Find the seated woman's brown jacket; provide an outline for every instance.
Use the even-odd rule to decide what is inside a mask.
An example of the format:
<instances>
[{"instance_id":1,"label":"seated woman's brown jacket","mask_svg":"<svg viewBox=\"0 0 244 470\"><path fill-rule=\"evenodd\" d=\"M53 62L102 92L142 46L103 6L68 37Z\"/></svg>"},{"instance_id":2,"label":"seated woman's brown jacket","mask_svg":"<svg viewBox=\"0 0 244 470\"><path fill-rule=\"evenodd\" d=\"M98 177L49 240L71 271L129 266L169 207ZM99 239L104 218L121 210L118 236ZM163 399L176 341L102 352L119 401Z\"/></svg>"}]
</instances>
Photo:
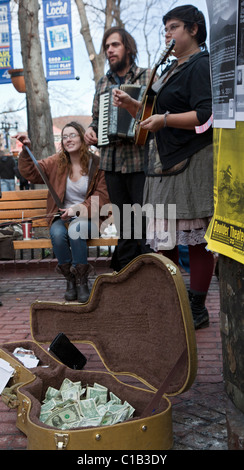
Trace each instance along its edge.
<instances>
[{"instance_id":1,"label":"seated woman's brown jacket","mask_svg":"<svg viewBox=\"0 0 244 470\"><path fill-rule=\"evenodd\" d=\"M92 161L90 167L88 178L88 188L85 200L82 204L86 205L88 212L88 217L91 217L91 196L99 196L99 216L102 207L106 204L110 204L104 173L105 172L99 169L100 158L92 153L90 153ZM64 201L66 186L66 182L68 174L68 168L62 173L58 173L58 164L59 154L55 154L45 159L38 160L38 162L47 176L53 188L62 202ZM34 184L44 184L39 172L28 153L24 148L19 156L18 165L20 173L29 181ZM47 201L47 214L54 214L58 212L58 208L49 191ZM53 217L47 219L50 226L52 222ZM100 224L104 221L104 217L99 217Z\"/></svg>"}]
</instances>

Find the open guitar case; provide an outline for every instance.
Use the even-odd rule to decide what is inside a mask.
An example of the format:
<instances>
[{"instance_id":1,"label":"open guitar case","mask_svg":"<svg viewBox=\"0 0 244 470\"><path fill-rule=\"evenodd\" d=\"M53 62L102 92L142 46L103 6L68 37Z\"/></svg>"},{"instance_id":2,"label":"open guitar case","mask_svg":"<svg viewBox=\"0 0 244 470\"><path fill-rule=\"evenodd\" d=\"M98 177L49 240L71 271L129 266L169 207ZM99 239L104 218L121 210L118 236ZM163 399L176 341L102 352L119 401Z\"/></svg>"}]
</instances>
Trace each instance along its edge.
<instances>
[{"instance_id":1,"label":"open guitar case","mask_svg":"<svg viewBox=\"0 0 244 470\"><path fill-rule=\"evenodd\" d=\"M195 379L197 368L197 353L194 327L187 293L183 278L177 266L164 256L156 254L147 254L139 256L118 273L104 274L97 277L87 303L83 304L74 303L37 301L32 304L30 310L30 321L33 340L5 343L0 346L0 357L9 362L16 371L9 385L20 383L17 389L17 427L27 435L27 448L31 450L53 450L58 449L77 450L152 450L171 449L173 444L172 407L170 398L189 389ZM135 409L133 417L121 423L103 426L61 430L46 425L39 420L41 403L49 386L59 389L65 377L73 381L92 385L96 382L105 386L122 400L130 403ZM89 359L83 370L73 370L61 363L47 351L47 346L61 330L82 352L82 345L87 343L93 346L106 369L94 371L89 369ZM33 350L40 362L36 368L26 369L13 355L13 351L18 346ZM138 385L131 385L131 379L137 381ZM126 384L125 376L129 379Z\"/></svg>"}]
</instances>

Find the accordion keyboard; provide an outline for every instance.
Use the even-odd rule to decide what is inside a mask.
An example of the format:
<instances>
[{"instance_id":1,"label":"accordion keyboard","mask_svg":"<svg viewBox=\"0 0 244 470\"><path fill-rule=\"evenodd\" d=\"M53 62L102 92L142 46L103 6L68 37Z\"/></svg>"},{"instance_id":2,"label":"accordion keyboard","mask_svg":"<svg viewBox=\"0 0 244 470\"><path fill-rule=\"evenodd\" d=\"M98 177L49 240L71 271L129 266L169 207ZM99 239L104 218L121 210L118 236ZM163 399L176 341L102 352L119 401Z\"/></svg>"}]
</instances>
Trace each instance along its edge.
<instances>
[{"instance_id":1,"label":"accordion keyboard","mask_svg":"<svg viewBox=\"0 0 244 470\"><path fill-rule=\"evenodd\" d=\"M101 95L100 96L99 118L98 133L98 146L108 145L109 144L108 133L109 111L109 107L110 93L108 92Z\"/></svg>"},{"instance_id":2,"label":"accordion keyboard","mask_svg":"<svg viewBox=\"0 0 244 470\"><path fill-rule=\"evenodd\" d=\"M119 87L117 85L112 85L108 91L101 94L99 100L99 111L98 134L98 147L108 145L109 143L116 142L123 140L134 142L135 138L135 120L126 109L114 107L113 102L112 90ZM140 101L145 88L145 86L130 84L125 84L120 86L120 88L130 95L132 97Z\"/></svg>"}]
</instances>

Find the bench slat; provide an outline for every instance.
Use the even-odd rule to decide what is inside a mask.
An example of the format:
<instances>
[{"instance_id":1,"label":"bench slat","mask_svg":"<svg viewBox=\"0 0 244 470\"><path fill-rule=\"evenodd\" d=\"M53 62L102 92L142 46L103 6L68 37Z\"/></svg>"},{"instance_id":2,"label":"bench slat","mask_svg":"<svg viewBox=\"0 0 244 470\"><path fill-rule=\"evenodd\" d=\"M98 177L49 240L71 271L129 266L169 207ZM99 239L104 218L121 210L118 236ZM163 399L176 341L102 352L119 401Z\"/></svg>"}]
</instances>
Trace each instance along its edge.
<instances>
[{"instance_id":1,"label":"bench slat","mask_svg":"<svg viewBox=\"0 0 244 470\"><path fill-rule=\"evenodd\" d=\"M32 225L34 228L41 227L48 227L48 223L46 218L44 219L32 220ZM11 219L3 219L2 221L0 220L1 225L3 223L7 225L8 224L12 223L12 220L18 220L17 221L13 223L20 224L21 222L21 218L19 218L15 219L9 220Z\"/></svg>"},{"instance_id":2,"label":"bench slat","mask_svg":"<svg viewBox=\"0 0 244 470\"><path fill-rule=\"evenodd\" d=\"M93 246L97 247L95 246L116 246L118 243L118 239L116 238L107 238L109 239L104 238L100 238L98 239L91 239L87 240L87 246L91 247Z\"/></svg>"},{"instance_id":3,"label":"bench slat","mask_svg":"<svg viewBox=\"0 0 244 470\"><path fill-rule=\"evenodd\" d=\"M47 204L47 200L24 200L18 201L20 200L10 201L1 201L0 199L0 212L4 210L19 209L30 209L34 208L35 209L42 208L46 209Z\"/></svg>"},{"instance_id":4,"label":"bench slat","mask_svg":"<svg viewBox=\"0 0 244 470\"><path fill-rule=\"evenodd\" d=\"M25 200L29 200L42 199L46 200L47 198L48 190L46 189L36 189L34 190L27 190L7 191L3 191L2 193L2 197L0 201L6 201Z\"/></svg>"},{"instance_id":5,"label":"bench slat","mask_svg":"<svg viewBox=\"0 0 244 470\"><path fill-rule=\"evenodd\" d=\"M0 211L0 220L5 220L20 219L24 218L24 219L41 216L45 217L46 215L46 209L42 208L43 209L38 209L14 210L4 211Z\"/></svg>"},{"instance_id":6,"label":"bench slat","mask_svg":"<svg viewBox=\"0 0 244 470\"><path fill-rule=\"evenodd\" d=\"M14 249L31 249L40 248L38 249L47 248L52 248L52 244L50 239L46 239L42 239L20 240L15 240L13 241L14 247ZM91 247L108 246L116 246L117 244L117 239L115 238L111 238L107 239L99 238L100 239L95 239L87 240L87 246Z\"/></svg>"},{"instance_id":7,"label":"bench slat","mask_svg":"<svg viewBox=\"0 0 244 470\"><path fill-rule=\"evenodd\" d=\"M34 228L37 227L48 227L48 221L45 217L45 219L42 219L32 220L32 225Z\"/></svg>"},{"instance_id":8,"label":"bench slat","mask_svg":"<svg viewBox=\"0 0 244 470\"><path fill-rule=\"evenodd\" d=\"M15 240L13 241L14 249L37 249L48 248L52 248L51 240L49 239L32 239L30 240Z\"/></svg>"}]
</instances>

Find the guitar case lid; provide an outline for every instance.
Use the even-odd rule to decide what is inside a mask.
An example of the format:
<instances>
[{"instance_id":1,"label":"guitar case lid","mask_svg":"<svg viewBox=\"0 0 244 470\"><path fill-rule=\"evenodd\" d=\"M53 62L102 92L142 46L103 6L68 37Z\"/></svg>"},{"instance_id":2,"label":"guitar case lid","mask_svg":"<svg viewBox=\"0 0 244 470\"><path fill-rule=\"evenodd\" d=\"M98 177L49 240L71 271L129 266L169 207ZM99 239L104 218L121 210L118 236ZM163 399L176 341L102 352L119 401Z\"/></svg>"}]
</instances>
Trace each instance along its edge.
<instances>
[{"instance_id":1,"label":"guitar case lid","mask_svg":"<svg viewBox=\"0 0 244 470\"><path fill-rule=\"evenodd\" d=\"M89 343L93 345L109 372L115 375L119 374L128 375L136 377L153 390L157 390L173 368L183 351L187 351L183 364L175 373L167 388L166 395L174 395L180 393L189 388L195 379L197 364L197 354L194 327L187 293L183 278L177 266L164 256L156 254L147 254L139 256L118 273L99 275L95 281L88 302L84 304L58 302L43 302L37 301L32 304L30 321L33 339L39 343L51 343L57 334L62 332L74 343Z\"/></svg>"}]
</instances>

